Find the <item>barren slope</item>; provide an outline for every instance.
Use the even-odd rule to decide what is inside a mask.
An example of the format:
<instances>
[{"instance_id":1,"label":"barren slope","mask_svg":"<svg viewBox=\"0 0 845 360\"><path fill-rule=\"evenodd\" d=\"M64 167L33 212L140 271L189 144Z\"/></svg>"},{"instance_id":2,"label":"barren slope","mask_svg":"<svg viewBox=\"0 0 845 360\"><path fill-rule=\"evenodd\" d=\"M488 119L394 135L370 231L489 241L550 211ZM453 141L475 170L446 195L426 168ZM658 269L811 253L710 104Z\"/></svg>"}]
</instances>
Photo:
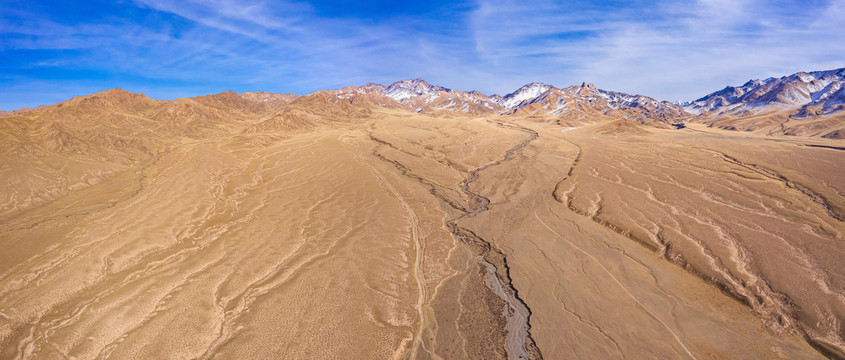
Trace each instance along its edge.
<instances>
[{"instance_id":1,"label":"barren slope","mask_svg":"<svg viewBox=\"0 0 845 360\"><path fill-rule=\"evenodd\" d=\"M431 116L381 108L365 97L340 98L323 93L302 97L275 110L255 108L241 96L226 93L161 105L126 97L122 114L98 109L99 118L80 115L77 122L59 121L40 110L3 119L0 200L0 358L633 358L815 358L842 355L843 280L843 159L838 141L764 137L697 126L681 130L654 129L623 119L598 119L575 129L544 121L507 117ZM119 119L146 130L121 134ZM93 141L92 123L106 139L132 142Z\"/></svg>"},{"instance_id":2,"label":"barren slope","mask_svg":"<svg viewBox=\"0 0 845 360\"><path fill-rule=\"evenodd\" d=\"M725 358L774 357L785 349L751 340L760 334L801 335L829 355L842 356L843 281L842 247L843 161L839 149L806 146L801 140L708 134L688 129L608 133L602 124L572 130L537 127L541 139L527 148L524 159L491 171L481 192L492 194L491 211L474 219L479 236L496 240L510 260L513 278L532 310L536 341L545 354L557 349L561 355L572 351L587 356L598 350L613 357L636 354L686 358L719 353ZM750 307L763 322L736 322L747 310L737 303L726 303L716 287ZM721 331L706 330L709 324L732 324ZM692 280L692 274L705 281Z\"/></svg>"}]
</instances>

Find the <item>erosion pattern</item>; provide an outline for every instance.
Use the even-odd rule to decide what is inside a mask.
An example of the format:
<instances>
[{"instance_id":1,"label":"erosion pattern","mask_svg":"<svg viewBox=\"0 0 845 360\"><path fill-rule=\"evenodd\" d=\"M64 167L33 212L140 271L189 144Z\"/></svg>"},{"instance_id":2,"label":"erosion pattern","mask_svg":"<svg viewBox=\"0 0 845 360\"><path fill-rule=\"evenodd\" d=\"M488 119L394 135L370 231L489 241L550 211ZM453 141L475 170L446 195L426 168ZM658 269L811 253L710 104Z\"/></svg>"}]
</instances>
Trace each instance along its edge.
<instances>
[{"instance_id":1,"label":"erosion pattern","mask_svg":"<svg viewBox=\"0 0 845 360\"><path fill-rule=\"evenodd\" d=\"M838 140L758 136L691 125L683 130L668 130L607 120L566 127L529 118L429 116L382 108L342 114L288 111L271 116L243 114L234 120L223 116L185 134L177 124L156 128L127 109L119 120L136 122L139 130L131 134L100 132L80 142L79 129L67 124L3 121L0 177L0 358L486 358L655 358L678 359L731 358L836 358L845 356L845 270L844 259L845 158Z\"/></svg>"}]
</instances>

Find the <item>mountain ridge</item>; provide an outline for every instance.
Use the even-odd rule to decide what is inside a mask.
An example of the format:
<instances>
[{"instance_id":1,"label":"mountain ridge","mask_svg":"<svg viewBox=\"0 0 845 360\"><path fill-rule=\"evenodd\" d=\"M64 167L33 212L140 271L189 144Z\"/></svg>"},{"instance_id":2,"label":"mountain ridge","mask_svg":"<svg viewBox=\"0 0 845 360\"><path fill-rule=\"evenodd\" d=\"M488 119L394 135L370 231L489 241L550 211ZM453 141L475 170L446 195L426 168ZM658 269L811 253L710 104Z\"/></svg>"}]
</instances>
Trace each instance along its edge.
<instances>
[{"instance_id":1,"label":"mountain ridge","mask_svg":"<svg viewBox=\"0 0 845 360\"><path fill-rule=\"evenodd\" d=\"M796 110L791 115L807 116L816 115L827 115L844 110L841 106L843 98L837 92L845 82L845 68L807 72L799 72L778 78L752 79L740 86L729 86L692 101L685 106L685 110L696 115L754 115L770 111ZM808 107L820 107L822 111L809 111ZM833 100L828 104L827 99Z\"/></svg>"},{"instance_id":2,"label":"mountain ridge","mask_svg":"<svg viewBox=\"0 0 845 360\"><path fill-rule=\"evenodd\" d=\"M421 78L401 80L385 85L370 82L360 86L348 86L340 89L322 90L306 95L284 94L261 91L238 93L232 91L172 100L154 100L141 93L134 93L116 88L70 99L51 105L0 112L0 118L55 111L62 106L82 106L100 111L128 113L144 112L147 108L161 108L151 112L172 120L180 116L222 118L226 116L239 117L257 115L265 116L302 99L315 99L314 94L321 93L357 107L379 107L431 114L481 116L515 116L546 117L547 121L572 124L609 117L620 117L637 123L665 127L672 124L691 121L730 130L762 131L767 134L826 136L837 138L845 132L845 68L831 70L800 72L778 78L752 79L739 86L728 86L692 101L671 103L646 96L600 89L590 82L559 88L547 83L531 82L505 95L487 95L479 91L463 91L429 83Z\"/></svg>"},{"instance_id":3,"label":"mountain ridge","mask_svg":"<svg viewBox=\"0 0 845 360\"><path fill-rule=\"evenodd\" d=\"M730 85L691 101L681 101L671 102L659 100L640 94L633 95L616 91L600 90L609 95L605 97L649 99L662 103L673 104L682 107L689 113L695 115L736 114L740 113L768 111L767 106L778 106L790 109L800 106L802 115L827 115L843 110L840 106L845 100L840 90L845 79L845 67L836 69L794 73L780 78L752 79L739 86ZM441 92L448 94L461 94L465 98L473 98L477 103L483 101L498 104L506 110L510 110L532 102L551 89L562 89L546 83L538 82L530 82L505 95L494 94L488 95L476 90L462 91L430 83L421 78L396 81L388 85L384 85L371 82L360 86L349 86L339 89L318 91L344 97L348 97L357 94L379 93L400 103L408 103L419 97L428 97L429 102ZM245 92L239 94L230 90L221 93L195 96L189 98L236 96L247 98L256 103L259 97L274 99L272 106L285 105L295 98L305 95L286 94L263 91ZM119 88L115 88L84 96L76 96L82 98L93 96L98 98L108 94L116 96L123 93L147 96L142 93L134 93ZM0 117L18 115L59 104L66 100L55 104L0 112ZM823 112L807 112L810 107L821 107ZM165 102L179 100L155 100ZM589 83L583 82L582 87Z\"/></svg>"}]
</instances>

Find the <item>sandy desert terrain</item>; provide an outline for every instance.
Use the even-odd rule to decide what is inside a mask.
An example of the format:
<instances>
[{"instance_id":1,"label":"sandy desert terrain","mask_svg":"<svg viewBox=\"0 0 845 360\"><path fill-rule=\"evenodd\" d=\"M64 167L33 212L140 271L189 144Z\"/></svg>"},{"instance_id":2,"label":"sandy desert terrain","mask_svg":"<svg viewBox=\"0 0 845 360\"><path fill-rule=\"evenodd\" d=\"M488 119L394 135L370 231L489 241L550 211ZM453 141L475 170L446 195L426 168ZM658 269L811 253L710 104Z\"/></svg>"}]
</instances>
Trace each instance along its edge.
<instances>
[{"instance_id":1,"label":"sandy desert terrain","mask_svg":"<svg viewBox=\"0 0 845 360\"><path fill-rule=\"evenodd\" d=\"M693 123L678 131L611 119L577 123L513 116L469 116L429 114L361 105L297 107L296 101L282 112L257 107L232 113L214 99L189 100L169 108L124 94L111 94L104 105L121 111L95 112L96 105L73 99L61 109L45 109L0 120L0 359L262 358L393 358L472 359L517 358L805 359L845 357L845 159L842 140L724 131ZM64 122L49 121L51 112L62 110Z\"/></svg>"}]
</instances>

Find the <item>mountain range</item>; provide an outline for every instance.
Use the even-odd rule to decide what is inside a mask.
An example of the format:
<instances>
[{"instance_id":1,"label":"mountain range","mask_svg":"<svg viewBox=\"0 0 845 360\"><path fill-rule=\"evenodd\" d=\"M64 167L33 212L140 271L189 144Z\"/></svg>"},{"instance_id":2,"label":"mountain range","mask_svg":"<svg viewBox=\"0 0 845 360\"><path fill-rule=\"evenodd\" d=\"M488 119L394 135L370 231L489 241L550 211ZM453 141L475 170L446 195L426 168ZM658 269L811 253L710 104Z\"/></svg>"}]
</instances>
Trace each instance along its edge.
<instances>
[{"instance_id":1,"label":"mountain range","mask_svg":"<svg viewBox=\"0 0 845 360\"><path fill-rule=\"evenodd\" d=\"M332 111L338 115L360 112L366 107L379 107L429 114L485 116L492 115L533 117L560 124L576 125L580 122L590 122L606 118L622 118L641 124L663 127L682 122L698 122L729 130L757 131L769 135L783 134L843 138L845 133L845 91L842 86L845 81L845 68L825 71L801 72L783 77L749 81L740 86L730 86L690 102L673 103L648 97L598 89L594 84L585 83L562 88L539 82L529 83L508 94L489 96L478 91L462 91L431 84L420 78L399 81L386 85L372 83L333 90L324 90L303 96L265 92L226 93L165 101L152 100L141 94L130 96L118 89L72 99L55 105L1 112L0 117L19 116L33 112L50 116L60 107L80 108L98 102L119 108L133 104L145 108L143 117L155 120L170 119L170 123L157 123L159 127L198 126L190 131L202 131L203 125L193 121L224 117L237 119L245 114L266 115L264 128L283 119L294 124L278 125L283 127L309 126L322 120L304 115L310 107L338 106Z\"/></svg>"},{"instance_id":2,"label":"mountain range","mask_svg":"<svg viewBox=\"0 0 845 360\"><path fill-rule=\"evenodd\" d=\"M754 115L769 111L793 111L800 109L792 115L803 117L815 115L827 115L844 110L845 96L842 86L845 81L845 68L827 71L801 72L779 78L770 78L762 80L751 80L740 86L730 86L707 95L688 104L684 109L693 114L719 114Z\"/></svg>"},{"instance_id":3,"label":"mountain range","mask_svg":"<svg viewBox=\"0 0 845 360\"><path fill-rule=\"evenodd\" d=\"M324 90L304 95L234 91L165 101L116 88L50 105L4 113L0 125L0 359L189 358L416 358L525 359L592 358L845 359L845 262L845 190L841 69L753 81L682 104L602 89L591 83L562 87L534 82L503 95L451 89L418 79Z\"/></svg>"}]
</instances>

